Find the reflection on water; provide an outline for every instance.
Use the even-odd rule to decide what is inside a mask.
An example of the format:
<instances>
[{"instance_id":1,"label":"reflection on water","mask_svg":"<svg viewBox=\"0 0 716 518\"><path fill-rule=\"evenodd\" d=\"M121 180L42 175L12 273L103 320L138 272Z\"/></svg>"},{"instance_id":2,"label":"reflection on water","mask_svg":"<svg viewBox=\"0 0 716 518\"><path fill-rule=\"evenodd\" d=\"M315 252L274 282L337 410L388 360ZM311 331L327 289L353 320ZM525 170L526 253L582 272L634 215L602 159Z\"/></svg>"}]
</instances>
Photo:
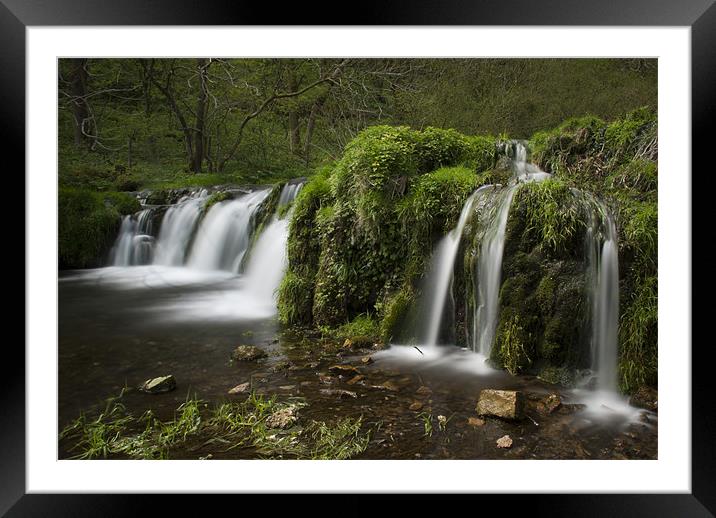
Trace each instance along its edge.
<instances>
[{"instance_id":1,"label":"reflection on water","mask_svg":"<svg viewBox=\"0 0 716 518\"><path fill-rule=\"evenodd\" d=\"M618 401L601 401L594 392L561 390L563 408L548 416L537 412L538 400L557 388L530 376L513 377L501 370L491 369L482 355L450 346L394 346L382 351L328 350L281 332L275 320L275 306L267 303L274 293L253 289L242 275L154 265L62 273L59 288L59 428L63 427L83 411L101 408L103 399L118 394L124 385L135 387L148 378L171 373L177 379L177 391L159 395L128 393L122 401L135 416L150 408L160 419L170 419L188 394L195 394L213 405L228 398L227 390L249 380L260 394L304 397L309 404L301 411L303 418L328 421L343 417L364 417L365 426L374 430L370 445L360 458L379 459L429 458L656 458L656 414L644 419L641 412ZM468 426L468 419L474 417L477 398L482 388L520 389L531 395L528 419L514 423L489 418L481 427ZM237 344L255 344L270 354L262 363L230 363L230 354ZM353 384L329 369L338 362L355 365L365 379ZM174 453L172 458L197 458L208 453L221 457L207 446L195 445ZM435 420L441 414L449 421L446 430L425 436L424 418ZM509 451L495 448L495 440L508 433L516 443ZM338 398L325 389L348 389L357 397ZM240 458L247 453L238 449L223 454L227 458ZM371 364L360 361L370 354Z\"/></svg>"}]
</instances>

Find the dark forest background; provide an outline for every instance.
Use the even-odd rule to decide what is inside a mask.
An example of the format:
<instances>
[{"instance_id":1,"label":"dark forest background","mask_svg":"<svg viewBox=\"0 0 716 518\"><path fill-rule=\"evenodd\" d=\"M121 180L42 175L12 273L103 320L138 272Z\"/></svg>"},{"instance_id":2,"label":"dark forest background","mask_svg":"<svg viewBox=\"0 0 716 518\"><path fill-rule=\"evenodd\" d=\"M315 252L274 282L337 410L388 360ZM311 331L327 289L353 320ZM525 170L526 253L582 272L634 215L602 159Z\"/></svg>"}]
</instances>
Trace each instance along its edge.
<instances>
[{"instance_id":1,"label":"dark forest background","mask_svg":"<svg viewBox=\"0 0 716 518\"><path fill-rule=\"evenodd\" d=\"M635 59L245 59L197 58L193 59L60 59L58 67L59 174L61 187L108 191L224 183L267 183L292 177L309 176L314 168L339 158L345 145L367 126L378 124L452 128L466 134L481 134L526 139L538 131L553 128L569 118L590 114L609 121L639 106L657 107L657 60Z\"/></svg>"}]
</instances>

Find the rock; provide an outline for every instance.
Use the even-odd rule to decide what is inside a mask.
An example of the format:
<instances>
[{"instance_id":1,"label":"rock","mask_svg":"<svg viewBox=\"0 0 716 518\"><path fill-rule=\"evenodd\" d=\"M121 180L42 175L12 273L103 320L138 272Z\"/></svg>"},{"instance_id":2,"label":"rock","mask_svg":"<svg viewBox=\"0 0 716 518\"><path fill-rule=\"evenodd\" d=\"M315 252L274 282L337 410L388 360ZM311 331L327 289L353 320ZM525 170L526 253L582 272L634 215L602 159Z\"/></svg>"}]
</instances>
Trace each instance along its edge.
<instances>
[{"instance_id":1,"label":"rock","mask_svg":"<svg viewBox=\"0 0 716 518\"><path fill-rule=\"evenodd\" d=\"M279 386L279 389L283 391L291 391L295 389L296 387L296 385L282 385L284 386Z\"/></svg>"},{"instance_id":2,"label":"rock","mask_svg":"<svg viewBox=\"0 0 716 518\"><path fill-rule=\"evenodd\" d=\"M422 409L423 407L423 403L420 401L415 401L409 406L409 410L414 411L418 411Z\"/></svg>"},{"instance_id":3,"label":"rock","mask_svg":"<svg viewBox=\"0 0 716 518\"><path fill-rule=\"evenodd\" d=\"M343 346L344 349L356 350L363 349L368 349L372 348L374 344L374 340L367 336L353 336L355 337L348 338L344 341Z\"/></svg>"},{"instance_id":4,"label":"rock","mask_svg":"<svg viewBox=\"0 0 716 518\"><path fill-rule=\"evenodd\" d=\"M245 392L249 389L250 385L250 383L249 382L245 382L234 387L228 391L228 394L237 394Z\"/></svg>"},{"instance_id":5,"label":"rock","mask_svg":"<svg viewBox=\"0 0 716 518\"><path fill-rule=\"evenodd\" d=\"M320 392L322 394L332 396L338 396L342 398L349 397L353 398L357 398L357 393L351 391L340 389L321 389Z\"/></svg>"},{"instance_id":6,"label":"rock","mask_svg":"<svg viewBox=\"0 0 716 518\"><path fill-rule=\"evenodd\" d=\"M355 376L346 382L349 385L353 385L363 380L365 376L361 375L357 375Z\"/></svg>"},{"instance_id":7,"label":"rock","mask_svg":"<svg viewBox=\"0 0 716 518\"><path fill-rule=\"evenodd\" d=\"M319 382L326 385L330 385L334 383L336 379L330 376L326 376L322 375L319 374Z\"/></svg>"},{"instance_id":8,"label":"rock","mask_svg":"<svg viewBox=\"0 0 716 518\"><path fill-rule=\"evenodd\" d=\"M400 390L400 388L397 384L392 381L389 380L385 382L380 386L390 391L396 392Z\"/></svg>"},{"instance_id":9,"label":"rock","mask_svg":"<svg viewBox=\"0 0 716 518\"><path fill-rule=\"evenodd\" d=\"M504 436L497 439L496 443L498 448L511 448L513 443L513 441L510 437L509 435L504 435Z\"/></svg>"},{"instance_id":10,"label":"rock","mask_svg":"<svg viewBox=\"0 0 716 518\"><path fill-rule=\"evenodd\" d=\"M432 390L429 387L425 386L421 386L416 392L417 395L424 396L428 396L432 394Z\"/></svg>"},{"instance_id":11,"label":"rock","mask_svg":"<svg viewBox=\"0 0 716 518\"><path fill-rule=\"evenodd\" d=\"M523 417L524 405L524 397L522 392L517 391L486 389L481 391L476 409L479 416L492 416L507 419L520 419Z\"/></svg>"},{"instance_id":12,"label":"rock","mask_svg":"<svg viewBox=\"0 0 716 518\"><path fill-rule=\"evenodd\" d=\"M554 393L546 397L542 402L546 412L550 414L557 410L562 404L561 399L558 394Z\"/></svg>"},{"instance_id":13,"label":"rock","mask_svg":"<svg viewBox=\"0 0 716 518\"><path fill-rule=\"evenodd\" d=\"M277 373L283 371L290 370L293 365L290 361L281 361L275 365L271 368L271 372Z\"/></svg>"},{"instance_id":14,"label":"rock","mask_svg":"<svg viewBox=\"0 0 716 518\"><path fill-rule=\"evenodd\" d=\"M374 361L372 357L370 356L366 356L361 358L361 362L365 365L368 365L374 363Z\"/></svg>"},{"instance_id":15,"label":"rock","mask_svg":"<svg viewBox=\"0 0 716 518\"><path fill-rule=\"evenodd\" d=\"M656 412L658 409L658 394L657 390L646 386L642 386L630 397L629 404L636 407L645 409Z\"/></svg>"},{"instance_id":16,"label":"rock","mask_svg":"<svg viewBox=\"0 0 716 518\"><path fill-rule=\"evenodd\" d=\"M268 356L266 352L259 348L255 346L247 345L240 345L235 348L232 354L232 359L235 361L254 361Z\"/></svg>"},{"instance_id":17,"label":"rock","mask_svg":"<svg viewBox=\"0 0 716 518\"><path fill-rule=\"evenodd\" d=\"M342 365L334 365L329 367L329 371L335 374L344 375L349 374L359 374L359 371L354 367L350 365L340 364Z\"/></svg>"},{"instance_id":18,"label":"rock","mask_svg":"<svg viewBox=\"0 0 716 518\"><path fill-rule=\"evenodd\" d=\"M146 393L156 394L169 392L176 389L176 382L173 375L166 375L147 380L137 389Z\"/></svg>"},{"instance_id":19,"label":"rock","mask_svg":"<svg viewBox=\"0 0 716 518\"><path fill-rule=\"evenodd\" d=\"M296 414L296 407L291 406L276 411L267 417L265 423L268 428L275 428L284 429L290 426L298 420L298 416Z\"/></svg>"},{"instance_id":20,"label":"rock","mask_svg":"<svg viewBox=\"0 0 716 518\"><path fill-rule=\"evenodd\" d=\"M477 427L484 426L485 422L485 420L480 418L474 417L469 417L467 423L470 426Z\"/></svg>"}]
</instances>

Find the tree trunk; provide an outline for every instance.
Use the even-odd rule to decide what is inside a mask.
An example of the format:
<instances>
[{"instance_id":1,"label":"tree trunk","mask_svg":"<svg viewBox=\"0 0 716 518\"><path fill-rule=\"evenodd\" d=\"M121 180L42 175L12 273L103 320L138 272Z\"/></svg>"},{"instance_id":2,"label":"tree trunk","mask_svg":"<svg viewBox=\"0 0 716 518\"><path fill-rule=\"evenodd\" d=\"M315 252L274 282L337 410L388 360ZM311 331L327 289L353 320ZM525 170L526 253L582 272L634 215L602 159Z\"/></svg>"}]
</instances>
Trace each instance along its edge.
<instances>
[{"instance_id":1,"label":"tree trunk","mask_svg":"<svg viewBox=\"0 0 716 518\"><path fill-rule=\"evenodd\" d=\"M86 98L87 92L87 59L71 59L70 93L72 97L72 107L74 122L74 141L76 146L80 147L86 144L91 146L92 142L92 138L88 136L93 134L90 115Z\"/></svg>"},{"instance_id":2,"label":"tree trunk","mask_svg":"<svg viewBox=\"0 0 716 518\"><path fill-rule=\"evenodd\" d=\"M207 97L207 73L206 69L208 65L206 58L197 58L197 66L199 73L199 89L197 98L196 115L196 119L194 129L194 148L190 168L192 172L196 174L201 173L203 161L205 157L205 138L204 134L206 113Z\"/></svg>"},{"instance_id":3,"label":"tree trunk","mask_svg":"<svg viewBox=\"0 0 716 518\"><path fill-rule=\"evenodd\" d=\"M298 108L294 106L289 111L288 118L289 144L291 153L295 154L299 154L301 149L301 143ZM294 71L292 69L289 73L288 83L289 91L293 92L297 90L298 86Z\"/></svg>"}]
</instances>

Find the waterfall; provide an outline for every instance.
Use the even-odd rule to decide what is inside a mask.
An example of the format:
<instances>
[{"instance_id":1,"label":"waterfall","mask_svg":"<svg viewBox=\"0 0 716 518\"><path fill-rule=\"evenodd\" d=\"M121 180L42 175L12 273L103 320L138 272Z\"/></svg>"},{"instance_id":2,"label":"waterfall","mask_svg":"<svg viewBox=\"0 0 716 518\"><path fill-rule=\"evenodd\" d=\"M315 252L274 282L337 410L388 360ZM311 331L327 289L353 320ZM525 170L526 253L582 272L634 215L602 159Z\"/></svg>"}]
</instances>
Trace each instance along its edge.
<instances>
[{"instance_id":1,"label":"waterfall","mask_svg":"<svg viewBox=\"0 0 716 518\"><path fill-rule=\"evenodd\" d=\"M125 216L122 221L118 237L110 253L110 263L114 266L124 266L148 264L152 262L154 238L151 234L152 230L152 209L145 209L135 214Z\"/></svg>"},{"instance_id":2,"label":"waterfall","mask_svg":"<svg viewBox=\"0 0 716 518\"><path fill-rule=\"evenodd\" d=\"M431 270L427 277L428 281L425 290L427 300L428 298L427 318L425 322L427 327L423 334L424 338L420 342L428 346L437 345L446 300L452 284L454 264L459 247L464 227L470 216L474 202L485 187L481 187L472 194L463 206L457 226L441 239L433 256Z\"/></svg>"},{"instance_id":3,"label":"waterfall","mask_svg":"<svg viewBox=\"0 0 716 518\"><path fill-rule=\"evenodd\" d=\"M195 194L183 198L175 205L168 208L163 218L157 242L154 264L173 266L181 266L184 262L189 242L198 222L201 218L202 210L208 196L207 190L203 190Z\"/></svg>"},{"instance_id":4,"label":"waterfall","mask_svg":"<svg viewBox=\"0 0 716 518\"><path fill-rule=\"evenodd\" d=\"M507 144L508 155L512 158L513 179L510 186L496 199L496 205L487 215L486 227L482 238L476 270L474 291L477 297L474 308L472 338L473 350L489 357L492 347L498 322L502 263L505 241L505 235L509 212L514 194L520 183L537 182L551 178L550 174L540 170L536 165L527 162L527 150L523 142L510 140Z\"/></svg>"},{"instance_id":5,"label":"waterfall","mask_svg":"<svg viewBox=\"0 0 716 518\"><path fill-rule=\"evenodd\" d=\"M503 253L505 241L505 232L510 208L516 187L514 184L506 190L501 196L497 206L497 213L493 218L482 239L477 267L475 292L477 296L473 322L473 350L489 357L497 325L499 294Z\"/></svg>"},{"instance_id":6,"label":"waterfall","mask_svg":"<svg viewBox=\"0 0 716 518\"><path fill-rule=\"evenodd\" d=\"M607 208L595 199L590 198L594 208L591 212L589 220L590 224L586 234L587 259L591 284L590 294L591 300L591 370L596 378L598 390L613 393L618 393L618 356L619 278L617 233L614 221ZM596 219L595 213L601 217Z\"/></svg>"},{"instance_id":7,"label":"waterfall","mask_svg":"<svg viewBox=\"0 0 716 518\"><path fill-rule=\"evenodd\" d=\"M238 273L242 258L249 248L252 229L252 215L268 195L270 191L266 189L245 195L237 199L216 203L203 218L197 231L187 263L189 267L206 270L223 270Z\"/></svg>"},{"instance_id":8,"label":"waterfall","mask_svg":"<svg viewBox=\"0 0 716 518\"><path fill-rule=\"evenodd\" d=\"M260 235L250 255L246 271L246 288L256 299L276 304L276 293L287 266L287 244L289 219L288 214L279 218L280 210L293 201L303 185L302 183L285 185L280 195L276 211L267 227Z\"/></svg>"}]
</instances>

